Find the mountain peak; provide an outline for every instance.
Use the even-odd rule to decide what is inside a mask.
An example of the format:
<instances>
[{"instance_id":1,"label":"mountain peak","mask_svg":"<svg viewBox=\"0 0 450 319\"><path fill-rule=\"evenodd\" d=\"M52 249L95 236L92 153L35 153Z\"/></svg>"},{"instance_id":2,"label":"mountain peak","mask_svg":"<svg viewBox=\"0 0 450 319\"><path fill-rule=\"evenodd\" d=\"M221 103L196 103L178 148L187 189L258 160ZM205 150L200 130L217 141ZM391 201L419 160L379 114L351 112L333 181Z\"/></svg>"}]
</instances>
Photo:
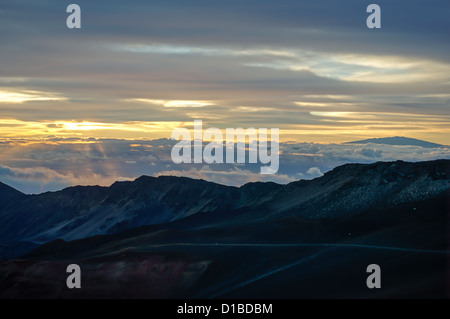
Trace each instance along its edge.
<instances>
[{"instance_id":1,"label":"mountain peak","mask_svg":"<svg viewBox=\"0 0 450 319\"><path fill-rule=\"evenodd\" d=\"M379 144L391 145L406 146L419 146L425 148L431 148L442 147L443 145L412 138L397 136L393 137L375 138L355 141L343 143L346 144L366 144L370 143Z\"/></svg>"},{"instance_id":2,"label":"mountain peak","mask_svg":"<svg viewBox=\"0 0 450 319\"><path fill-rule=\"evenodd\" d=\"M0 209L2 209L9 205L12 205L15 201L16 198L19 198L26 195L12 187L9 186L1 182L0 183Z\"/></svg>"},{"instance_id":3,"label":"mountain peak","mask_svg":"<svg viewBox=\"0 0 450 319\"><path fill-rule=\"evenodd\" d=\"M8 196L12 196L16 195L21 196L19 195L24 195L23 193L10 186L7 185L1 182L0 183L0 199L5 197Z\"/></svg>"}]
</instances>

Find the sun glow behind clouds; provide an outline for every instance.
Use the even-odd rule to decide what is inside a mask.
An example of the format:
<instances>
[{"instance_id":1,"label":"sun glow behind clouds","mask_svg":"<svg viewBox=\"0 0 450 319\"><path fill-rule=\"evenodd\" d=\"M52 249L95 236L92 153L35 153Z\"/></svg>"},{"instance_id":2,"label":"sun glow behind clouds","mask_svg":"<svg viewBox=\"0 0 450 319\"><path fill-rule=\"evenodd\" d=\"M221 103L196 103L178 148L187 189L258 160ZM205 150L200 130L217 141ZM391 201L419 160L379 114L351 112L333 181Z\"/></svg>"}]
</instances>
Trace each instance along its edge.
<instances>
[{"instance_id":1,"label":"sun glow behind clouds","mask_svg":"<svg viewBox=\"0 0 450 319\"><path fill-rule=\"evenodd\" d=\"M426 114L419 114L349 111L334 111L330 108L322 106L318 112L307 108L302 114L305 119L304 123L279 123L275 126L269 123L264 126L253 125L253 127L278 127L280 131L280 141L292 140L314 142L342 142L353 139L361 139L373 137L405 136L428 139L448 145L448 139L442 136L450 136L450 128L447 124L450 120L450 116ZM0 138L36 140L50 138L98 138L145 139L170 138L174 129L181 128L193 129L194 119L207 119L205 114L192 114L192 119L185 121L131 121L119 123L94 121L69 121L65 120L53 121L29 121L14 119L0 118ZM216 117L209 117L203 128L216 127L223 129L229 127L218 114ZM259 114L264 110L256 107L237 107L235 111L238 117L246 115L250 112ZM244 125L236 123L235 127L250 128L252 125Z\"/></svg>"},{"instance_id":2,"label":"sun glow behind clouds","mask_svg":"<svg viewBox=\"0 0 450 319\"><path fill-rule=\"evenodd\" d=\"M212 105L212 102L208 101L204 101L182 100L165 100L149 99L138 98L134 99L128 99L124 101L136 102L145 103L156 105L159 105L163 106L167 108L193 108L204 107Z\"/></svg>"},{"instance_id":3,"label":"sun glow behind clouds","mask_svg":"<svg viewBox=\"0 0 450 319\"><path fill-rule=\"evenodd\" d=\"M15 91L0 89L0 103L21 103L31 101L64 101L68 99L62 97L55 93L36 91L31 90Z\"/></svg>"},{"instance_id":4,"label":"sun glow behind clouds","mask_svg":"<svg viewBox=\"0 0 450 319\"><path fill-rule=\"evenodd\" d=\"M121 123L107 123L83 121L82 122L72 121L58 121L50 122L24 121L13 119L0 119L0 138L14 138L18 139L22 138L35 139L37 140L49 137L56 137L65 138L80 137L87 138L91 137L98 138L116 138L119 136L124 139L145 138L159 138L170 137L171 132L175 129L183 125L183 122L174 121L172 122L163 121L159 122L141 122L137 121Z\"/></svg>"},{"instance_id":5,"label":"sun glow behind clouds","mask_svg":"<svg viewBox=\"0 0 450 319\"><path fill-rule=\"evenodd\" d=\"M325 112L314 111L310 112L311 115L327 117L349 118L359 119L368 118L375 118L374 114L370 114L365 112L339 112L341 111L335 112Z\"/></svg>"}]
</instances>

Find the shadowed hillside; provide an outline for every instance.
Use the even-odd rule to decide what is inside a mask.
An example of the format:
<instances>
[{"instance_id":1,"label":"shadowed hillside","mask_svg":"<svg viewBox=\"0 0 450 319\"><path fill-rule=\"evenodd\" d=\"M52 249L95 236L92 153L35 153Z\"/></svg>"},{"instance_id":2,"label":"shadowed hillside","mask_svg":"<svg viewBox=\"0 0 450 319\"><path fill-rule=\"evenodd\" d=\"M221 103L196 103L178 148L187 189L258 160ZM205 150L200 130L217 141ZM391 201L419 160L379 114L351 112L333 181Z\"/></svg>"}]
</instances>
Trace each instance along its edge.
<instances>
[{"instance_id":1,"label":"shadowed hillside","mask_svg":"<svg viewBox=\"0 0 450 319\"><path fill-rule=\"evenodd\" d=\"M450 160L418 163L382 162L368 165L348 164L337 168L314 180L294 182L284 186L271 183L250 183L239 188L223 186L205 181L174 177L142 177L133 182L120 182L108 187L72 187L59 192L30 196L10 191L17 204L2 210L2 235L12 247L30 238L53 240L35 249L19 259L0 262L0 297L109 297L113 298L222 297L269 298L404 297L445 297L448 252L447 233ZM68 290L65 286L64 264L76 263L82 266L85 285L79 290ZM383 290L369 290L365 285L365 267L373 262L383 268ZM24 272L32 275L23 278Z\"/></svg>"}]
</instances>

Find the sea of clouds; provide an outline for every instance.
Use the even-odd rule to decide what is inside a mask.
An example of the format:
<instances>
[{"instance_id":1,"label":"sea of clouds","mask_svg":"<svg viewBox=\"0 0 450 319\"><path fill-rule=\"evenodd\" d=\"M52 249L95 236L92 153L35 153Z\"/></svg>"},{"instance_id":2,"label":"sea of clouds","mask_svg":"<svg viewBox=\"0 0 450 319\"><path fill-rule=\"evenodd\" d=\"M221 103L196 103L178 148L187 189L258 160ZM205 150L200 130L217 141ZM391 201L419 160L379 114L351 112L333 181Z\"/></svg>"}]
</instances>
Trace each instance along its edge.
<instances>
[{"instance_id":1,"label":"sea of clouds","mask_svg":"<svg viewBox=\"0 0 450 319\"><path fill-rule=\"evenodd\" d=\"M176 142L168 139L146 140L94 139L85 140L77 139L49 139L44 141L30 143L29 141L12 140L0 142L0 181L28 194L57 190L74 185L97 185L108 186L118 180L132 180L142 175L156 176L165 175L183 176L211 181L222 184L237 186L256 181L271 181L284 184L295 180L316 178L338 166L348 163L372 163L378 161L422 161L440 159L450 159L450 146L426 148L418 146L400 146L369 143L363 144L280 143L280 166L277 174L269 175L260 174L260 164L204 164L174 164L169 153Z\"/></svg>"}]
</instances>

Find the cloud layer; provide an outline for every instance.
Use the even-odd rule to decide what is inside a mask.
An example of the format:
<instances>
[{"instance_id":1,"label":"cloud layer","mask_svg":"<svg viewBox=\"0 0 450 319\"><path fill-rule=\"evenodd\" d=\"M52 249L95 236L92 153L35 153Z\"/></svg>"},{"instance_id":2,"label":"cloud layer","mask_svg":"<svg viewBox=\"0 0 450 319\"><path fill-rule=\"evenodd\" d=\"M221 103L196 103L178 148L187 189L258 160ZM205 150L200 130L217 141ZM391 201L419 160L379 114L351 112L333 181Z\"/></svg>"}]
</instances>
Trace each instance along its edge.
<instances>
[{"instance_id":1,"label":"cloud layer","mask_svg":"<svg viewBox=\"0 0 450 319\"><path fill-rule=\"evenodd\" d=\"M392 161L396 160L417 161L439 159L450 159L450 147L424 148L417 146L398 146L375 144L329 144L307 143L280 143L280 167L278 173L273 175L260 175L260 164L214 164L174 164L169 155L175 142L167 139L147 140L88 139L76 139L63 140L54 138L44 142L16 141L2 141L0 147L3 151L0 155L0 181L27 193L36 193L55 190L74 185L99 185L108 186L117 180L129 180L144 175L156 176L163 175L184 176L203 179L223 184L239 186L248 182L263 181L272 181L283 184L294 180L315 178L339 165L347 163L370 163L378 161Z\"/></svg>"}]
</instances>

